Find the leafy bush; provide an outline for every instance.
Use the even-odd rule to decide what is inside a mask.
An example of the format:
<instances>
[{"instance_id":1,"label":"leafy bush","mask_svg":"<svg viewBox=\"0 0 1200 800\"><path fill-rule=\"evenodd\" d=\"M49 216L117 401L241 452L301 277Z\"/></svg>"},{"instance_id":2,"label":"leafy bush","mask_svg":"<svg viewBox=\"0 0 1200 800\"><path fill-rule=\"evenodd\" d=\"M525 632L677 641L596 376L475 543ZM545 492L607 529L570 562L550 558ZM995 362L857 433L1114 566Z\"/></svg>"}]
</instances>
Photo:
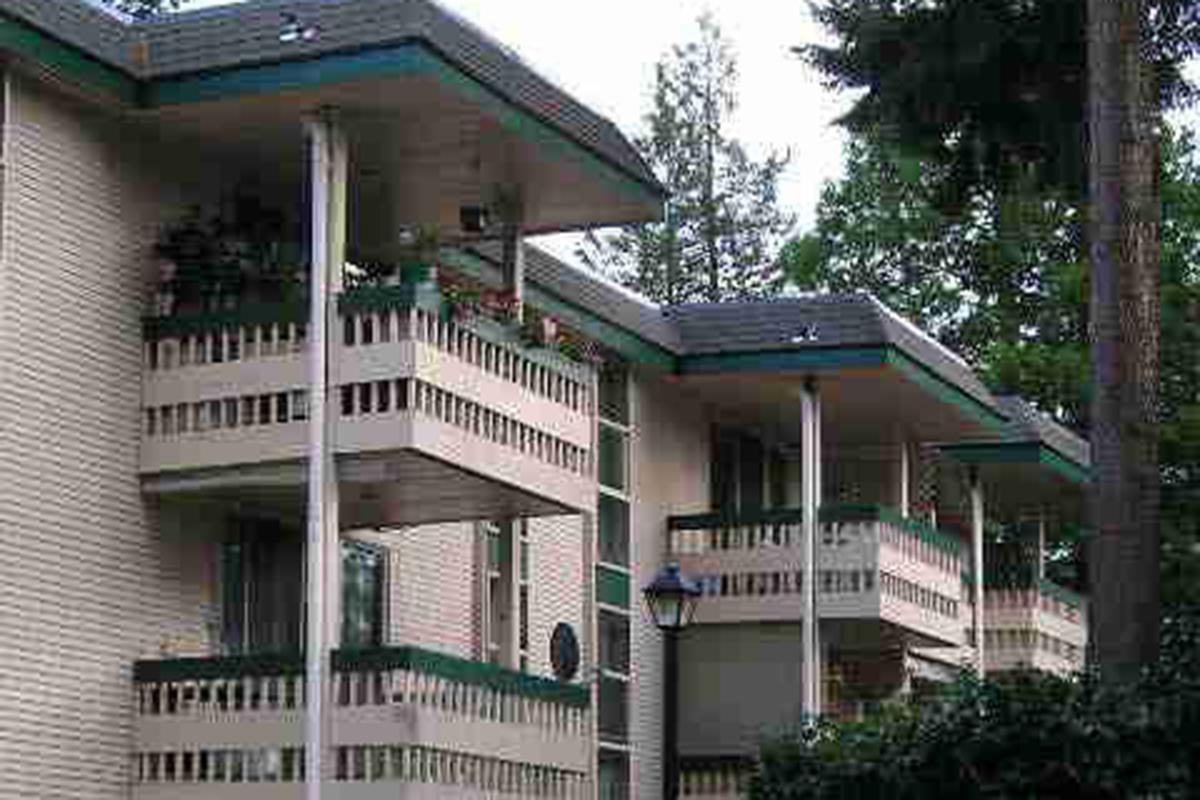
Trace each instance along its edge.
<instances>
[{"instance_id":1,"label":"leafy bush","mask_svg":"<svg viewBox=\"0 0 1200 800\"><path fill-rule=\"evenodd\" d=\"M1076 800L1119 798L1194 798L1200 794L1200 617L1194 614L1167 621L1160 663L1134 685L1106 686L1089 674L1066 678L1027 671L982 681L968 674L924 705L896 705L861 723L822 723L798 735L773 741L764 748L749 791L752 800L885 798L892 800L951 798L1058 798Z\"/></svg>"}]
</instances>

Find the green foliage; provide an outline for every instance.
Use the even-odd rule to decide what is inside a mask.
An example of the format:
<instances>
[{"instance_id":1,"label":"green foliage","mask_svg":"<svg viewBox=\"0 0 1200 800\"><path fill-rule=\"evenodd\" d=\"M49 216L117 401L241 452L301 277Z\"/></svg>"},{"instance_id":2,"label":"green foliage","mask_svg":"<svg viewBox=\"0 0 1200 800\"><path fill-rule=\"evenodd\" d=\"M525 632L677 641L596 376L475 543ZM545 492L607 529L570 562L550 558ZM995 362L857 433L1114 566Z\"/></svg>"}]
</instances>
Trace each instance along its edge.
<instances>
[{"instance_id":1,"label":"green foliage","mask_svg":"<svg viewBox=\"0 0 1200 800\"><path fill-rule=\"evenodd\" d=\"M188 0L101 0L118 10L139 18L146 17L180 8Z\"/></svg>"},{"instance_id":2,"label":"green foliage","mask_svg":"<svg viewBox=\"0 0 1200 800\"><path fill-rule=\"evenodd\" d=\"M802 734L773 741L764 748L749 791L751 800L888 798L894 800L1069 798L1192 798L1200 786L1200 744L1193 734L1200 721L1200 625L1195 615L1171 619L1164 628L1163 655L1158 665L1133 685L1107 686L1091 675L1062 677L1026 671L982 682L968 673L943 693L920 704L896 705L862 723L824 723Z\"/></svg>"},{"instance_id":3,"label":"green foliage","mask_svg":"<svg viewBox=\"0 0 1200 800\"><path fill-rule=\"evenodd\" d=\"M700 19L698 39L673 48L671 55L657 64L653 108L646 117L647 132L634 140L637 149L670 191L664 222L625 227L615 234L590 233L578 254L585 263L654 300L670 304L693 301L756 297L773 294L782 283L775 256L783 237L790 231L794 220L777 207L777 183L789 158L773 153L760 163L749 157L740 143L728 136L727 123L736 108L736 62L731 47L709 16Z\"/></svg>"},{"instance_id":4,"label":"green foliage","mask_svg":"<svg viewBox=\"0 0 1200 800\"><path fill-rule=\"evenodd\" d=\"M1086 79L1085 0L826 0L814 6L815 17L837 41L837 45L799 47L800 53L824 75L829 86L843 90L866 90L840 122L856 133L877 132L915 156L938 165L949 173L937 199L940 209L961 209L979 187L1003 190L1032 180L1039 188L1054 187L1071 197L1083 197L1086 181L1084 137ZM1151 57L1157 61L1160 106L1169 107L1189 98L1192 90L1181 74L1182 63L1197 49L1200 10L1194 0L1151 0Z\"/></svg>"}]
</instances>

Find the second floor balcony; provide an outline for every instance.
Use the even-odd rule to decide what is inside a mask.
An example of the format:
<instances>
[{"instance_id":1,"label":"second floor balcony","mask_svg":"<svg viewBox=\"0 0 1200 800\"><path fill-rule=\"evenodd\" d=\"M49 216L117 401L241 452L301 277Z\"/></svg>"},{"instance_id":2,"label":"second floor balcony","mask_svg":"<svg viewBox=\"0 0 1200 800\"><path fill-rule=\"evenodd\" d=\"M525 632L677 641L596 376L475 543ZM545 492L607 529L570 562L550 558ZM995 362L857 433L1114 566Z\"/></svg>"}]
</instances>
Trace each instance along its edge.
<instances>
[{"instance_id":1,"label":"second floor balcony","mask_svg":"<svg viewBox=\"0 0 1200 800\"><path fill-rule=\"evenodd\" d=\"M822 621L873 622L884 626L870 633L870 638L899 636L918 646L954 646L962 643L961 596L962 544L958 539L881 506L857 504L822 506L816 545L817 614ZM726 515L718 513L670 517L668 527L670 557L678 562L682 570L699 581L705 595L697 609L697 623L763 622L793 622L801 620L803 576L802 511L795 508Z\"/></svg>"},{"instance_id":2,"label":"second floor balcony","mask_svg":"<svg viewBox=\"0 0 1200 800\"><path fill-rule=\"evenodd\" d=\"M330 405L340 477L352 516L347 525L433 521L417 500L448 495L457 515L483 517L502 509L518 509L531 515L589 508L593 501L593 370L549 348L530 346L512 329L487 318L453 319L436 303L422 302L408 286L378 286L348 291L339 298L339 326L330 332ZM302 302L147 321L142 473L169 487L179 478L241 474L246 484L259 480L301 488L308 429L308 309Z\"/></svg>"}]
</instances>

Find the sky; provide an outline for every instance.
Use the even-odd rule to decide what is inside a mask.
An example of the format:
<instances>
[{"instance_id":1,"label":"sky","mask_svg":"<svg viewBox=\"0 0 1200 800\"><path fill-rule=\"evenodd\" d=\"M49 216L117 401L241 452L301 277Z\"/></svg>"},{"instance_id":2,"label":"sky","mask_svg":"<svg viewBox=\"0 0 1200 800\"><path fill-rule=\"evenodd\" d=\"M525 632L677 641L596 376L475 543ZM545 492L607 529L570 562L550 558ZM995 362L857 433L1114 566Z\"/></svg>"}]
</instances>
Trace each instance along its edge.
<instances>
[{"instance_id":1,"label":"sky","mask_svg":"<svg viewBox=\"0 0 1200 800\"><path fill-rule=\"evenodd\" d=\"M609 0L597 4L557 0L438 0L444 6L475 24L515 51L538 72L587 105L611 119L628 136L641 132L643 116L650 108L654 66L674 45L696 36L696 20L707 9L732 43L738 64L740 105L731 121L731 131L754 156L762 157L773 150L791 153L791 162L780 183L780 205L797 215L799 231L811 226L823 182L839 176L843 134L830 123L849 106L849 98L823 89L817 76L790 51L791 46L819 41L822 34L809 17L804 0ZM569 256L571 240L556 236L540 242L562 256ZM186 8L228 4L228 0L191 0Z\"/></svg>"}]
</instances>

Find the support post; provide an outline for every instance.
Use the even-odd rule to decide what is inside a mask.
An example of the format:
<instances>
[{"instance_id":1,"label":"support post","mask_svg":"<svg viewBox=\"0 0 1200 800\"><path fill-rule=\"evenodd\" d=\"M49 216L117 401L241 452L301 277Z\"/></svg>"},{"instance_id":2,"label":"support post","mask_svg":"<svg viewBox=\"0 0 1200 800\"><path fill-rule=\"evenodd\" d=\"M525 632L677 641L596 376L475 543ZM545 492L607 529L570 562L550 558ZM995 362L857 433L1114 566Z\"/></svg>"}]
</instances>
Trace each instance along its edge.
<instances>
[{"instance_id":1,"label":"support post","mask_svg":"<svg viewBox=\"0 0 1200 800\"><path fill-rule=\"evenodd\" d=\"M523 230L523 206L519 190L514 190L511 195L506 197L502 205L502 276L505 290L511 293L515 301L515 314L518 320L523 318L524 285L525 281L525 256Z\"/></svg>"},{"instance_id":2,"label":"support post","mask_svg":"<svg viewBox=\"0 0 1200 800\"><path fill-rule=\"evenodd\" d=\"M978 468L971 466L969 475L970 491L972 543L974 616L973 627L975 640L976 666L977 673L981 677L985 674L984 627L984 496Z\"/></svg>"},{"instance_id":3,"label":"support post","mask_svg":"<svg viewBox=\"0 0 1200 800\"><path fill-rule=\"evenodd\" d=\"M1036 576L1039 581L1045 578L1046 544L1046 512L1044 507L1039 507L1037 521L1038 529L1037 552L1037 563Z\"/></svg>"},{"instance_id":4,"label":"support post","mask_svg":"<svg viewBox=\"0 0 1200 800\"><path fill-rule=\"evenodd\" d=\"M899 448L899 456L898 509L902 517L906 519L910 516L910 503L911 469L910 452L908 442L902 439Z\"/></svg>"},{"instance_id":5,"label":"support post","mask_svg":"<svg viewBox=\"0 0 1200 800\"><path fill-rule=\"evenodd\" d=\"M816 607L816 544L818 517L819 458L818 419L819 412L815 381L807 379L802 387L800 396L801 414L801 480L803 576L802 595L802 673L801 692L802 712L805 724L812 724L820 714L817 662L820 656L817 632Z\"/></svg>"},{"instance_id":6,"label":"support post","mask_svg":"<svg viewBox=\"0 0 1200 800\"><path fill-rule=\"evenodd\" d=\"M327 685L330 649L339 629L340 556L338 538L338 488L331 444L333 419L328 413L328 333L335 312L329 300L331 285L339 285L345 238L345 142L333 111L323 110L304 120L310 169L311 233L309 352L309 399L306 562L305 773L305 800L320 800L325 773L324 766L328 730Z\"/></svg>"},{"instance_id":7,"label":"support post","mask_svg":"<svg viewBox=\"0 0 1200 800\"><path fill-rule=\"evenodd\" d=\"M678 715L679 675L678 651L679 647L679 631L675 629L664 629L664 690L663 745L663 770L662 779L664 800L677 800L679 793Z\"/></svg>"}]
</instances>

